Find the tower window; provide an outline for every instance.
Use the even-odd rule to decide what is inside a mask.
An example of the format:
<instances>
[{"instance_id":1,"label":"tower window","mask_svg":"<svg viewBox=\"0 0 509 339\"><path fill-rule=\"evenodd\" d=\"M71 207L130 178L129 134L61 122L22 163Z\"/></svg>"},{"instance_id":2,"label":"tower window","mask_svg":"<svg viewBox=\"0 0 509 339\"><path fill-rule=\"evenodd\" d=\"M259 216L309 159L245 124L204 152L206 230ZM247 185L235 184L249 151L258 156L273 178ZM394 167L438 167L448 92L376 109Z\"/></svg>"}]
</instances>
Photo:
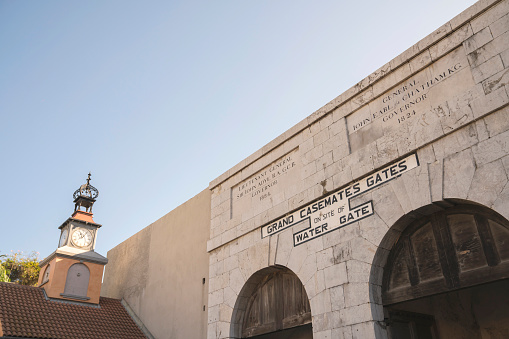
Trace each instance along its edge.
<instances>
[{"instance_id":1,"label":"tower window","mask_svg":"<svg viewBox=\"0 0 509 339\"><path fill-rule=\"evenodd\" d=\"M51 265L48 264L44 272L43 278L42 280L42 284L46 283L49 279L50 272L51 268Z\"/></svg>"},{"instance_id":2,"label":"tower window","mask_svg":"<svg viewBox=\"0 0 509 339\"><path fill-rule=\"evenodd\" d=\"M64 293L65 296L74 296L83 298L87 298L87 293L90 275L90 272L88 268L85 264L78 263L72 265L69 269L67 275Z\"/></svg>"}]
</instances>

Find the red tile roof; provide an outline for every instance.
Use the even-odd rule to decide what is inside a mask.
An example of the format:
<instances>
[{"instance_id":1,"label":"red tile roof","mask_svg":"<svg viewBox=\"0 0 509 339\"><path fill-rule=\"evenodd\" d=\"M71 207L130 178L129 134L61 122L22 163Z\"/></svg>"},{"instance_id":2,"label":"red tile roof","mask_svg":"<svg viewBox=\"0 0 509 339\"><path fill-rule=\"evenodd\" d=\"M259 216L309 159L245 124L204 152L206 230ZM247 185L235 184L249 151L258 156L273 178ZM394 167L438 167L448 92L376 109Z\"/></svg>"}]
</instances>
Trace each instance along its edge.
<instances>
[{"instance_id":1,"label":"red tile roof","mask_svg":"<svg viewBox=\"0 0 509 339\"><path fill-rule=\"evenodd\" d=\"M37 287L25 286L9 283L0 283L0 327L5 337L46 338L74 338L78 339L85 338L106 338L110 339L117 338L147 338L129 315L119 300L110 298L100 298L99 307L47 300L42 289Z\"/></svg>"}]
</instances>

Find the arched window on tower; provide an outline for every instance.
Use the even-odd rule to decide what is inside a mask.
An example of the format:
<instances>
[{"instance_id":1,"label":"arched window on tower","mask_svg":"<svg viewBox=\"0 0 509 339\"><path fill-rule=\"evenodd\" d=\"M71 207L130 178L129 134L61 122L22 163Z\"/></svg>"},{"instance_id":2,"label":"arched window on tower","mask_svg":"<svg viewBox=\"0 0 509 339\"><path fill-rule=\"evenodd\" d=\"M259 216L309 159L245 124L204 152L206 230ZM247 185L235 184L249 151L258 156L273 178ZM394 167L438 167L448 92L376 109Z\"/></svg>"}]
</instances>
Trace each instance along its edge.
<instances>
[{"instance_id":1,"label":"arched window on tower","mask_svg":"<svg viewBox=\"0 0 509 339\"><path fill-rule=\"evenodd\" d=\"M42 284L46 283L47 281L48 283L51 267L52 266L48 264L44 272L43 278L42 280Z\"/></svg>"},{"instance_id":2,"label":"arched window on tower","mask_svg":"<svg viewBox=\"0 0 509 339\"><path fill-rule=\"evenodd\" d=\"M65 287L64 292L61 296L82 299L88 300L87 293L90 275L90 271L86 265L79 263L72 265L69 269L67 275Z\"/></svg>"}]
</instances>

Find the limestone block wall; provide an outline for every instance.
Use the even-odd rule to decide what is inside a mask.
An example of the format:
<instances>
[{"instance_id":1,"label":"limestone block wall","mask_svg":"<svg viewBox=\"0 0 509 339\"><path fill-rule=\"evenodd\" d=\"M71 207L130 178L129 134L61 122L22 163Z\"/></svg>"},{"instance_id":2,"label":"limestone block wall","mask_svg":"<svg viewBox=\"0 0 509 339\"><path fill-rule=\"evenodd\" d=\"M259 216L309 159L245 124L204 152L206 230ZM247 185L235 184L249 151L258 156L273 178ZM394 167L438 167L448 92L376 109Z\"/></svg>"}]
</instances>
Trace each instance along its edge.
<instances>
[{"instance_id":1,"label":"limestone block wall","mask_svg":"<svg viewBox=\"0 0 509 339\"><path fill-rule=\"evenodd\" d=\"M109 251L108 256L109 262L106 266L101 295L119 299L124 299L137 316L155 338L206 338L207 316L206 310L208 289L208 254L206 250L206 243L209 237L210 203L210 191L206 189L180 206Z\"/></svg>"},{"instance_id":2,"label":"limestone block wall","mask_svg":"<svg viewBox=\"0 0 509 339\"><path fill-rule=\"evenodd\" d=\"M435 210L450 201L465 201L485 205L509 219L509 0L478 2L295 126L210 183L211 197L210 239L206 247L209 253L208 338L237 338L236 303L247 280L257 271L277 264L292 269L303 283L310 300L314 338L384 338L387 334L381 322L384 318L381 297L382 273L389 251L401 232L396 222L405 216L415 217L415 211ZM298 244L295 235L309 227L306 223L292 224L290 216L297 218L307 206L340 192L348 203L346 209L365 204L372 204L372 212L347 224ZM415 154L418 160L417 166L365 190L356 191L354 184L365 185L370 175L391 173L391 165ZM308 221L315 227L316 213ZM347 187L354 192L348 197Z\"/></svg>"}]
</instances>

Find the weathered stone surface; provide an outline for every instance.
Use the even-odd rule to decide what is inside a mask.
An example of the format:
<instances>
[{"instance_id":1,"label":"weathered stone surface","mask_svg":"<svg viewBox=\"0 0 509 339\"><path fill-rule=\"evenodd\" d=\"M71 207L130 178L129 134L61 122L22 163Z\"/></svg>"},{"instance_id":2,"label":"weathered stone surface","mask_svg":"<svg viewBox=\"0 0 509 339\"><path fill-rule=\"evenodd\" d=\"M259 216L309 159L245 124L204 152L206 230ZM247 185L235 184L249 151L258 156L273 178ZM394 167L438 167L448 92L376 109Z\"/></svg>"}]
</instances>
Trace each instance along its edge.
<instances>
[{"instance_id":1,"label":"weathered stone surface","mask_svg":"<svg viewBox=\"0 0 509 339\"><path fill-rule=\"evenodd\" d=\"M315 274L317 270L316 263L316 254L314 253L310 253L306 258L301 268L297 273L298 276L302 283L306 284L310 278Z\"/></svg>"},{"instance_id":2,"label":"weathered stone surface","mask_svg":"<svg viewBox=\"0 0 509 339\"><path fill-rule=\"evenodd\" d=\"M229 283L229 273L223 273L223 274L210 279L209 282L209 292L217 291L217 290L225 288Z\"/></svg>"},{"instance_id":3,"label":"weathered stone surface","mask_svg":"<svg viewBox=\"0 0 509 339\"><path fill-rule=\"evenodd\" d=\"M233 308L235 307L235 304L237 300L238 294L229 286L223 290L224 296L224 303L229 306Z\"/></svg>"},{"instance_id":4,"label":"weathered stone surface","mask_svg":"<svg viewBox=\"0 0 509 339\"><path fill-rule=\"evenodd\" d=\"M478 97L471 102L472 112L475 118L483 117L485 115L506 105L509 101L509 99L505 88L500 88L493 91L485 96Z\"/></svg>"},{"instance_id":5,"label":"weathered stone surface","mask_svg":"<svg viewBox=\"0 0 509 339\"><path fill-rule=\"evenodd\" d=\"M300 154L305 154L314 148L314 140L312 136L304 141L299 145L299 151L302 153Z\"/></svg>"},{"instance_id":6,"label":"weathered stone surface","mask_svg":"<svg viewBox=\"0 0 509 339\"><path fill-rule=\"evenodd\" d=\"M241 293L240 292L246 281L240 269L235 269L230 272L229 286L237 295Z\"/></svg>"},{"instance_id":7,"label":"weathered stone surface","mask_svg":"<svg viewBox=\"0 0 509 339\"><path fill-rule=\"evenodd\" d=\"M371 305L368 303L360 305L349 307L340 310L340 316L343 325L350 325L362 323L368 321L370 321L372 316L371 311Z\"/></svg>"},{"instance_id":8,"label":"weathered stone surface","mask_svg":"<svg viewBox=\"0 0 509 339\"><path fill-rule=\"evenodd\" d=\"M348 281L351 283L360 283L369 281L369 279L371 272L371 265L367 263L355 260L350 260L346 262L347 268Z\"/></svg>"},{"instance_id":9,"label":"weathered stone surface","mask_svg":"<svg viewBox=\"0 0 509 339\"><path fill-rule=\"evenodd\" d=\"M408 194L410 201L412 205L412 210L415 210L422 206L425 206L431 203L431 198L429 176L428 169L429 168L425 165L418 167L407 173L402 176L402 179L405 184L406 190Z\"/></svg>"},{"instance_id":10,"label":"weathered stone surface","mask_svg":"<svg viewBox=\"0 0 509 339\"><path fill-rule=\"evenodd\" d=\"M345 306L345 301L343 285L339 285L331 288L330 289L331 306L333 311L337 311L343 309Z\"/></svg>"},{"instance_id":11,"label":"weathered stone surface","mask_svg":"<svg viewBox=\"0 0 509 339\"><path fill-rule=\"evenodd\" d=\"M277 235L278 240L277 243L276 256L275 263L280 265L287 266L288 262L293 246L293 235L290 229L282 232Z\"/></svg>"},{"instance_id":12,"label":"weathered stone surface","mask_svg":"<svg viewBox=\"0 0 509 339\"><path fill-rule=\"evenodd\" d=\"M492 58L481 64L477 67L472 69L472 74L476 83L480 83L482 81L503 70L504 66L501 57L498 55Z\"/></svg>"},{"instance_id":13,"label":"weathered stone surface","mask_svg":"<svg viewBox=\"0 0 509 339\"><path fill-rule=\"evenodd\" d=\"M470 108L470 103L480 94L478 90L469 90L461 95L453 97L446 102L447 109L441 117L440 115L440 120L442 127L444 133L446 134L463 126L469 123L474 119L474 115L471 106Z\"/></svg>"},{"instance_id":14,"label":"weathered stone surface","mask_svg":"<svg viewBox=\"0 0 509 339\"><path fill-rule=\"evenodd\" d=\"M503 165L501 160L498 160L491 163L481 166L476 169L468 195L468 199L482 204L486 206L491 206L498 197L501 191L507 183L508 179Z\"/></svg>"},{"instance_id":15,"label":"weathered stone surface","mask_svg":"<svg viewBox=\"0 0 509 339\"><path fill-rule=\"evenodd\" d=\"M361 237L365 239L371 243L371 244L378 245L381 241L384 236L387 232L389 228L377 214L375 213L372 217L364 219L359 221L360 229L360 233Z\"/></svg>"},{"instance_id":16,"label":"weathered stone surface","mask_svg":"<svg viewBox=\"0 0 509 339\"><path fill-rule=\"evenodd\" d=\"M358 237L353 239L349 242L351 250L351 259L354 259L368 263L372 263L374 255L377 249L377 246L373 244L361 237ZM356 251L352 251L353 248Z\"/></svg>"},{"instance_id":17,"label":"weathered stone surface","mask_svg":"<svg viewBox=\"0 0 509 339\"><path fill-rule=\"evenodd\" d=\"M500 53L498 46L498 41L491 41L482 47L477 49L473 51L467 56L470 64L473 67L477 67L482 64L489 60L495 56Z\"/></svg>"},{"instance_id":18,"label":"weathered stone surface","mask_svg":"<svg viewBox=\"0 0 509 339\"><path fill-rule=\"evenodd\" d=\"M348 157L344 158L346 165L350 167L352 171L352 175L354 179L358 178L374 169L373 156L376 152L376 143L372 143L364 147L363 151L358 151L351 154Z\"/></svg>"},{"instance_id":19,"label":"weathered stone surface","mask_svg":"<svg viewBox=\"0 0 509 339\"><path fill-rule=\"evenodd\" d=\"M378 338L376 335L375 331L374 322L370 321L369 322L365 322L360 324L353 325L352 328L352 338L355 339L361 339Z\"/></svg>"},{"instance_id":20,"label":"weathered stone surface","mask_svg":"<svg viewBox=\"0 0 509 339\"><path fill-rule=\"evenodd\" d=\"M416 72L420 70L431 63L432 61L430 51L427 49L421 53L413 58L409 61L409 65L412 72Z\"/></svg>"},{"instance_id":21,"label":"weathered stone surface","mask_svg":"<svg viewBox=\"0 0 509 339\"><path fill-rule=\"evenodd\" d=\"M223 303L224 299L223 298L223 291L222 289L211 293L209 293L209 298L208 303L209 307L212 307L220 304Z\"/></svg>"},{"instance_id":22,"label":"weathered stone surface","mask_svg":"<svg viewBox=\"0 0 509 339\"><path fill-rule=\"evenodd\" d=\"M394 141L390 136L384 136L376 140L376 152L373 156L374 167L379 168L390 162L396 159L400 156L397 145Z\"/></svg>"},{"instance_id":23,"label":"weathered stone surface","mask_svg":"<svg viewBox=\"0 0 509 339\"><path fill-rule=\"evenodd\" d=\"M502 158L502 162L504 165L506 172L509 178L509 155L507 156L506 156Z\"/></svg>"},{"instance_id":24,"label":"weathered stone surface","mask_svg":"<svg viewBox=\"0 0 509 339\"><path fill-rule=\"evenodd\" d=\"M276 260L278 236L274 236L276 237L269 237L269 246L268 261L268 265L271 266L275 265Z\"/></svg>"},{"instance_id":25,"label":"weathered stone surface","mask_svg":"<svg viewBox=\"0 0 509 339\"><path fill-rule=\"evenodd\" d=\"M372 191L374 209L386 225L392 226L399 218L401 216L405 213L400 204L398 198L394 192L391 185L384 185L381 187L376 189Z\"/></svg>"},{"instance_id":26,"label":"weathered stone surface","mask_svg":"<svg viewBox=\"0 0 509 339\"><path fill-rule=\"evenodd\" d=\"M507 1L501 1L496 5L486 11L471 21L471 25L474 33L479 31L506 15L509 10L509 5Z\"/></svg>"},{"instance_id":27,"label":"weathered stone surface","mask_svg":"<svg viewBox=\"0 0 509 339\"><path fill-rule=\"evenodd\" d=\"M334 264L332 247L327 247L327 248L321 251L317 252L316 256L317 264L317 270L321 270Z\"/></svg>"},{"instance_id":28,"label":"weathered stone surface","mask_svg":"<svg viewBox=\"0 0 509 339\"><path fill-rule=\"evenodd\" d=\"M465 49L465 53L467 54L471 53L491 41L493 38L491 31L489 27L485 27L485 28L478 32L463 42Z\"/></svg>"},{"instance_id":29,"label":"weathered stone surface","mask_svg":"<svg viewBox=\"0 0 509 339\"><path fill-rule=\"evenodd\" d=\"M325 284L326 288L329 288L344 284L348 281L347 273L346 268L346 263L341 262L331 266L324 269L325 280Z\"/></svg>"},{"instance_id":30,"label":"weathered stone surface","mask_svg":"<svg viewBox=\"0 0 509 339\"><path fill-rule=\"evenodd\" d=\"M292 238L292 248L288 262L287 267L291 269L294 272L299 272L301 269L308 255L308 251L306 246L301 246L293 247L293 236Z\"/></svg>"},{"instance_id":31,"label":"weathered stone surface","mask_svg":"<svg viewBox=\"0 0 509 339\"><path fill-rule=\"evenodd\" d=\"M466 199L475 170L475 165L471 150L468 149L450 156L444 160L444 198L461 198Z\"/></svg>"},{"instance_id":32,"label":"weathered stone surface","mask_svg":"<svg viewBox=\"0 0 509 339\"><path fill-rule=\"evenodd\" d=\"M324 248L330 248L333 246L342 242L346 242L360 235L359 223L355 223L339 229L324 235L323 237L323 244Z\"/></svg>"},{"instance_id":33,"label":"weathered stone surface","mask_svg":"<svg viewBox=\"0 0 509 339\"><path fill-rule=\"evenodd\" d=\"M330 328L331 326L332 321L331 317L332 315L331 311L326 313L319 314L313 316L313 331L316 335L317 332L322 332Z\"/></svg>"},{"instance_id":34,"label":"weathered stone surface","mask_svg":"<svg viewBox=\"0 0 509 339\"><path fill-rule=\"evenodd\" d=\"M504 108L487 116L483 119L487 130L489 134L489 137L493 137L508 130L509 130L509 106Z\"/></svg>"},{"instance_id":35,"label":"weathered stone surface","mask_svg":"<svg viewBox=\"0 0 509 339\"><path fill-rule=\"evenodd\" d=\"M209 278L213 278L218 276L224 273L224 261L220 261L216 263L212 263L209 267L210 267L209 274Z\"/></svg>"},{"instance_id":36,"label":"weathered stone surface","mask_svg":"<svg viewBox=\"0 0 509 339\"><path fill-rule=\"evenodd\" d=\"M229 338L230 324L226 322L220 322L222 321L215 323L217 324L216 333L216 338L221 339L225 338L223 339Z\"/></svg>"},{"instance_id":37,"label":"weathered stone surface","mask_svg":"<svg viewBox=\"0 0 509 339\"><path fill-rule=\"evenodd\" d=\"M269 247L268 238L264 238L266 239L258 240L257 246L251 246L246 249L238 254L239 260L239 266L241 271L243 275L246 280L254 273L259 270L267 266L268 264Z\"/></svg>"},{"instance_id":38,"label":"weathered stone surface","mask_svg":"<svg viewBox=\"0 0 509 339\"><path fill-rule=\"evenodd\" d=\"M218 338L217 331L217 322L213 322L215 323L208 324L207 329L207 339L216 339Z\"/></svg>"},{"instance_id":39,"label":"weathered stone surface","mask_svg":"<svg viewBox=\"0 0 509 339\"><path fill-rule=\"evenodd\" d=\"M212 307L209 307L208 312L208 322L209 324L215 322L219 320L219 310L220 306L218 305L216 305Z\"/></svg>"},{"instance_id":40,"label":"weathered stone surface","mask_svg":"<svg viewBox=\"0 0 509 339\"><path fill-rule=\"evenodd\" d=\"M330 339L335 337L332 337L331 330L324 330L326 331L317 332L313 334L313 338L320 339Z\"/></svg>"},{"instance_id":41,"label":"weathered stone surface","mask_svg":"<svg viewBox=\"0 0 509 339\"><path fill-rule=\"evenodd\" d=\"M325 288L325 281L324 274L323 270L319 270L308 281L304 285L309 298L312 298L317 294L321 293Z\"/></svg>"},{"instance_id":42,"label":"weathered stone surface","mask_svg":"<svg viewBox=\"0 0 509 339\"><path fill-rule=\"evenodd\" d=\"M509 49L506 50L500 53L503 63L505 68L509 67Z\"/></svg>"},{"instance_id":43,"label":"weathered stone surface","mask_svg":"<svg viewBox=\"0 0 509 339\"><path fill-rule=\"evenodd\" d=\"M509 15L506 15L494 22L489 26L492 33L493 37L497 37L502 34L508 31L509 29Z\"/></svg>"},{"instance_id":44,"label":"weathered stone surface","mask_svg":"<svg viewBox=\"0 0 509 339\"><path fill-rule=\"evenodd\" d=\"M486 94L488 94L492 92L509 84L509 69L505 69L495 74L489 78L482 82L483 88Z\"/></svg>"},{"instance_id":45,"label":"weathered stone surface","mask_svg":"<svg viewBox=\"0 0 509 339\"><path fill-rule=\"evenodd\" d=\"M476 120L475 124L477 132L478 137L478 141L483 141L489 138L489 133L487 128L486 123L484 119L481 119L477 121Z\"/></svg>"},{"instance_id":46,"label":"weathered stone surface","mask_svg":"<svg viewBox=\"0 0 509 339\"><path fill-rule=\"evenodd\" d=\"M432 146L431 144L417 150L418 159L420 164L428 164L432 163L436 161L436 157Z\"/></svg>"},{"instance_id":47,"label":"weathered stone surface","mask_svg":"<svg viewBox=\"0 0 509 339\"><path fill-rule=\"evenodd\" d=\"M475 161L478 166L488 163L503 157L508 154L509 148L509 131L506 131L491 138L477 144L472 147L472 150Z\"/></svg>"},{"instance_id":48,"label":"weathered stone surface","mask_svg":"<svg viewBox=\"0 0 509 339\"><path fill-rule=\"evenodd\" d=\"M310 299L310 301L311 311L313 315L319 315L324 313L331 312L331 301L329 292L328 288L322 292L317 294L315 297Z\"/></svg>"},{"instance_id":49,"label":"weathered stone surface","mask_svg":"<svg viewBox=\"0 0 509 339\"><path fill-rule=\"evenodd\" d=\"M313 137L314 144L316 150L316 146L322 144L328 140L329 140L330 137L329 130L328 128L323 129L321 126L322 130ZM320 125L322 125L322 121L320 121Z\"/></svg>"},{"instance_id":50,"label":"weathered stone surface","mask_svg":"<svg viewBox=\"0 0 509 339\"><path fill-rule=\"evenodd\" d=\"M428 165L428 171L430 179L430 185L431 201L434 202L443 200L443 173L444 169L443 164L443 160L440 160Z\"/></svg>"},{"instance_id":51,"label":"weathered stone surface","mask_svg":"<svg viewBox=\"0 0 509 339\"><path fill-rule=\"evenodd\" d=\"M509 219L509 184L506 184L505 186L491 207L507 219ZM509 178L509 173L508 176Z\"/></svg>"},{"instance_id":52,"label":"weathered stone surface","mask_svg":"<svg viewBox=\"0 0 509 339\"><path fill-rule=\"evenodd\" d=\"M344 289L345 305L346 307L350 307L363 304L370 302L369 292L369 288L368 283L353 283L349 283L344 285Z\"/></svg>"},{"instance_id":53,"label":"weathered stone surface","mask_svg":"<svg viewBox=\"0 0 509 339\"><path fill-rule=\"evenodd\" d=\"M455 48L472 35L473 33L469 25L464 25L455 31L446 39L441 40L436 44L429 47L430 53L432 60L436 60L447 53Z\"/></svg>"},{"instance_id":54,"label":"weathered stone surface","mask_svg":"<svg viewBox=\"0 0 509 339\"><path fill-rule=\"evenodd\" d=\"M223 322L230 322L232 318L233 308L229 306L226 304L222 304L220 305L219 316L219 320Z\"/></svg>"},{"instance_id":55,"label":"weathered stone surface","mask_svg":"<svg viewBox=\"0 0 509 339\"><path fill-rule=\"evenodd\" d=\"M347 326L343 327L335 329L332 330L332 334L333 338L338 339L352 339L352 333L351 326Z\"/></svg>"}]
</instances>

